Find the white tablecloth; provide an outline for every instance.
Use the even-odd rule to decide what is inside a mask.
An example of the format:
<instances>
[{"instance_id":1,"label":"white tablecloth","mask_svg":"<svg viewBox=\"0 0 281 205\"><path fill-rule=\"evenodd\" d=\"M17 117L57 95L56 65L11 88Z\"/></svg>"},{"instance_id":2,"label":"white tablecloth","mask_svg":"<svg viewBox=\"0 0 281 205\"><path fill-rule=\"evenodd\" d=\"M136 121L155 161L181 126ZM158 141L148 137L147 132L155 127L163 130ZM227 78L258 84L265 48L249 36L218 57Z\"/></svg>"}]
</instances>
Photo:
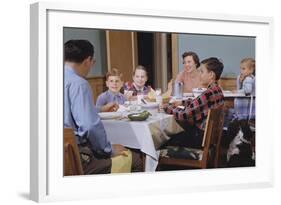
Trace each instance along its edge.
<instances>
[{"instance_id":1,"label":"white tablecloth","mask_svg":"<svg viewBox=\"0 0 281 205\"><path fill-rule=\"evenodd\" d=\"M102 120L109 140L113 144L121 144L128 147L133 148L139 149L146 154L145 171L155 171L158 163L159 154L159 150L157 150L161 145L169 139L168 134L175 134L184 130L178 125L173 116L163 113L156 113L151 116L145 121L131 121L127 119L117 120Z\"/></svg>"},{"instance_id":2,"label":"white tablecloth","mask_svg":"<svg viewBox=\"0 0 281 205\"><path fill-rule=\"evenodd\" d=\"M227 98L243 97L245 97L245 94L242 92L235 92L231 91L223 90L224 97ZM193 93L183 93L183 98L194 98L194 97Z\"/></svg>"}]
</instances>

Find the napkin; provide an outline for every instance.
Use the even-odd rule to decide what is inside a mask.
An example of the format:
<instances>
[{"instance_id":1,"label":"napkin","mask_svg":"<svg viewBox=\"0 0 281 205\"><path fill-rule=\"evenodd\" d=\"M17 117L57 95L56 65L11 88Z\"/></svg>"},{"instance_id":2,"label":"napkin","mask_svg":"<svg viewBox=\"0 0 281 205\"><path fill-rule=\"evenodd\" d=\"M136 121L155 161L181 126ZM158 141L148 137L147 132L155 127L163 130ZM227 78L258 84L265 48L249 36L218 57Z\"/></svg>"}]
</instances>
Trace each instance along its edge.
<instances>
[{"instance_id":1,"label":"napkin","mask_svg":"<svg viewBox=\"0 0 281 205\"><path fill-rule=\"evenodd\" d=\"M112 161L111 173L127 173L131 172L132 162L132 154L130 150L126 150L128 151L125 151L127 156L121 155L112 158L111 157Z\"/></svg>"}]
</instances>

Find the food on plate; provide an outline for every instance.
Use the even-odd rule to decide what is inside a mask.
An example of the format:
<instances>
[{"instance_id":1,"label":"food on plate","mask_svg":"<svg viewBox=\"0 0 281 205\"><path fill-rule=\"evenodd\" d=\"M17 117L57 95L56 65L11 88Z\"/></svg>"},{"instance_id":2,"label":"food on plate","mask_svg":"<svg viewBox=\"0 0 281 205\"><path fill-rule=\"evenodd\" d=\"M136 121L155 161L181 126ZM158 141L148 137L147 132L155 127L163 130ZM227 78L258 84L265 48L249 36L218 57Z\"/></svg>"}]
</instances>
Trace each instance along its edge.
<instances>
[{"instance_id":1,"label":"food on plate","mask_svg":"<svg viewBox=\"0 0 281 205\"><path fill-rule=\"evenodd\" d=\"M156 94L155 90L151 88L151 91L148 93L147 98L148 96L148 101L152 102L156 102ZM162 94L162 102L164 103L168 103L171 97L171 93L168 89L168 91Z\"/></svg>"}]
</instances>

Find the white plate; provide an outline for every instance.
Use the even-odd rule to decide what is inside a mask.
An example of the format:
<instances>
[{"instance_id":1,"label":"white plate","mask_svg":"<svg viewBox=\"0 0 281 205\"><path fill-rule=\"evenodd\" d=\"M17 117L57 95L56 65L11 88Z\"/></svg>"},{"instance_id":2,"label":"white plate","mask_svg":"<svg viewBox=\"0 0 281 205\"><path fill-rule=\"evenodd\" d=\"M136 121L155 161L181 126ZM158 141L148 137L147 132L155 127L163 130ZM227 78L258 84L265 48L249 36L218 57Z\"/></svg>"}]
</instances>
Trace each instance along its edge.
<instances>
[{"instance_id":1,"label":"white plate","mask_svg":"<svg viewBox=\"0 0 281 205\"><path fill-rule=\"evenodd\" d=\"M159 107L159 103L149 102L146 104L142 104L142 106L141 104L142 108L148 109L152 109L157 108Z\"/></svg>"},{"instance_id":2,"label":"white plate","mask_svg":"<svg viewBox=\"0 0 281 205\"><path fill-rule=\"evenodd\" d=\"M193 93L183 93L183 96L186 97L194 97Z\"/></svg>"},{"instance_id":3,"label":"white plate","mask_svg":"<svg viewBox=\"0 0 281 205\"><path fill-rule=\"evenodd\" d=\"M121 118L122 117L122 113L116 112L100 112L102 113L98 113L102 120L113 119Z\"/></svg>"}]
</instances>

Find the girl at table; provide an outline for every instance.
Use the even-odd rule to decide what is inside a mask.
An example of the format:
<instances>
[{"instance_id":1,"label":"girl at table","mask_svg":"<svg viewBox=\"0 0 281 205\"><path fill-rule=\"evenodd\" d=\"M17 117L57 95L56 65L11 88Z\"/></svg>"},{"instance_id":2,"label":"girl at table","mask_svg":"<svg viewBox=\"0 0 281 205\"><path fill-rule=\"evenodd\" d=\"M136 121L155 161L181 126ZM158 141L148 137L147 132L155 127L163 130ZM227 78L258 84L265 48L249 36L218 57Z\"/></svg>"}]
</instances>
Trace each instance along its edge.
<instances>
[{"instance_id":1,"label":"girl at table","mask_svg":"<svg viewBox=\"0 0 281 205\"><path fill-rule=\"evenodd\" d=\"M120 73L118 69L114 68L106 73L106 85L108 88L108 90L99 95L97 99L96 106L99 107L100 107L107 104L107 103L114 102L120 104L124 104L126 100L126 98L120 91L123 85L122 77L122 73Z\"/></svg>"},{"instance_id":2,"label":"girl at table","mask_svg":"<svg viewBox=\"0 0 281 205\"><path fill-rule=\"evenodd\" d=\"M200 61L198 55L194 52L190 52L184 52L182 55L183 62L184 68L177 76L176 81L178 82L182 82L184 86L183 92L188 93L192 92L193 87L194 88L198 88L202 87L200 80L200 74L198 70L198 69L200 65Z\"/></svg>"},{"instance_id":3,"label":"girl at table","mask_svg":"<svg viewBox=\"0 0 281 205\"><path fill-rule=\"evenodd\" d=\"M235 98L234 103L234 118L241 119L255 119L255 101L252 96L255 96L255 60L252 58L243 58L240 64L240 73L237 78L237 92L245 93L244 94L248 97L243 97Z\"/></svg>"},{"instance_id":4,"label":"girl at table","mask_svg":"<svg viewBox=\"0 0 281 205\"><path fill-rule=\"evenodd\" d=\"M126 93L130 93L127 91L133 91L129 94L127 95L137 96L138 93L142 93L143 95L147 95L151 88L152 87L148 86L145 85L148 79L147 72L145 67L141 65L138 65L133 72L133 77L132 75L133 81L134 82L126 82L124 86L124 92L127 97L130 98L130 96L127 96Z\"/></svg>"}]
</instances>

